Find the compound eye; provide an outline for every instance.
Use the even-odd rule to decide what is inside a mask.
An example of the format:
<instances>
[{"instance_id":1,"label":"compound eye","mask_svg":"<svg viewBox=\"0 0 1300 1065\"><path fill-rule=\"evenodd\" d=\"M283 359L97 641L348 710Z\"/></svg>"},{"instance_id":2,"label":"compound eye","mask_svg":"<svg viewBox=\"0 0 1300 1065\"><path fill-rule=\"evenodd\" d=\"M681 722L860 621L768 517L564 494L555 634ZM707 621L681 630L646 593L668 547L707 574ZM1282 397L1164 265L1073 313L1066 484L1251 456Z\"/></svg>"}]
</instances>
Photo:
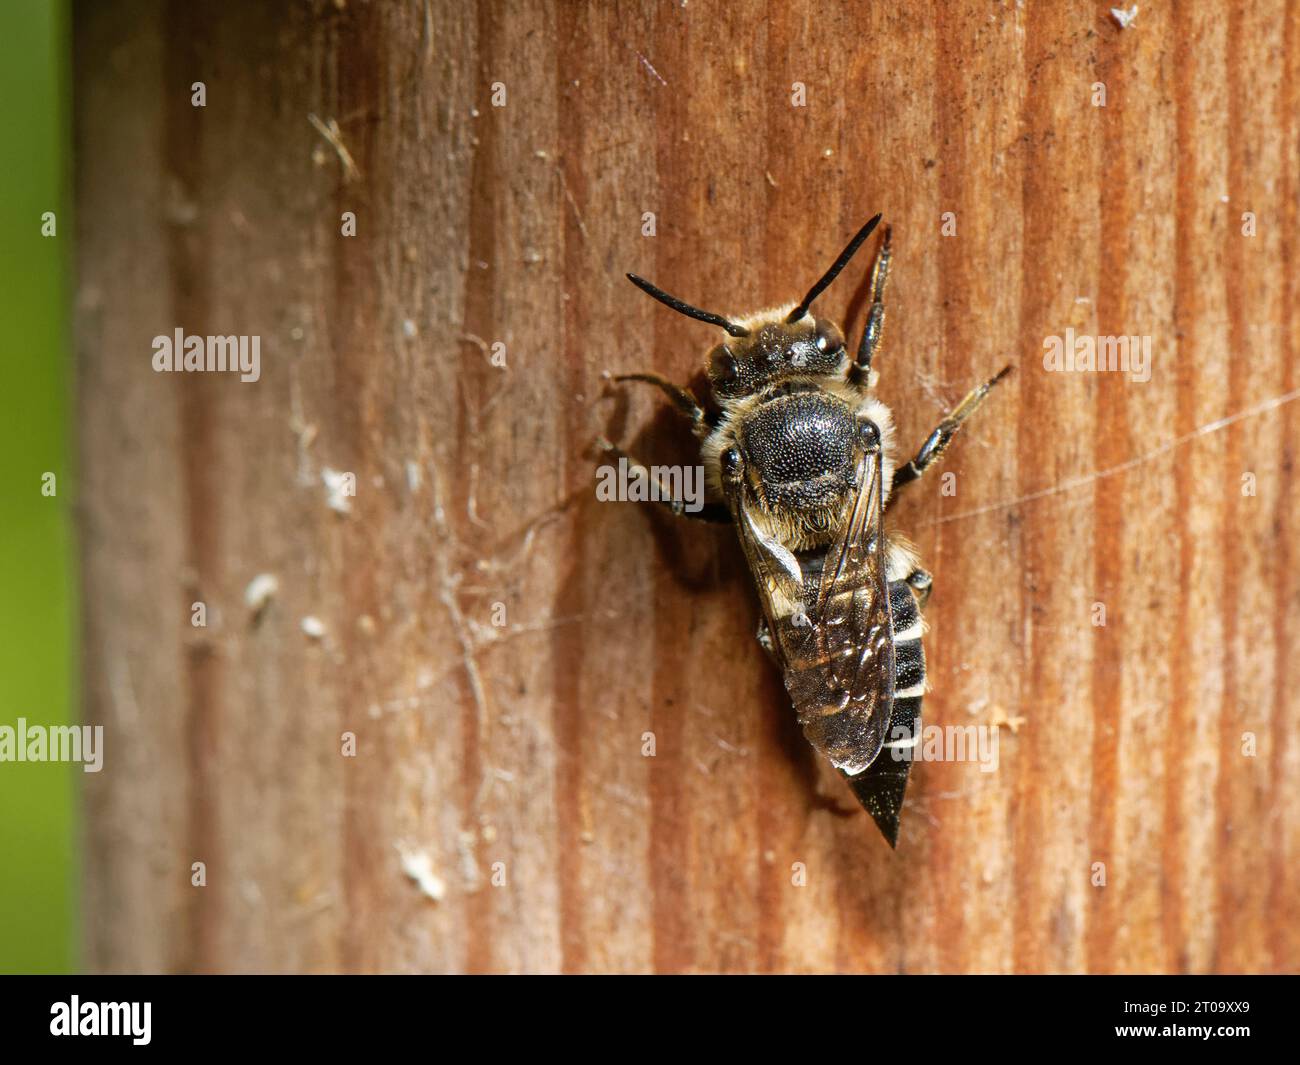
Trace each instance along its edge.
<instances>
[{"instance_id":1,"label":"compound eye","mask_svg":"<svg viewBox=\"0 0 1300 1065\"><path fill-rule=\"evenodd\" d=\"M726 347L721 347L712 354L710 362L710 377L717 383L723 385L735 382L738 377L739 367L736 359Z\"/></svg>"},{"instance_id":2,"label":"compound eye","mask_svg":"<svg viewBox=\"0 0 1300 1065\"><path fill-rule=\"evenodd\" d=\"M860 442L866 453L870 454L879 450L881 441L879 428L875 423L867 419L862 419L859 423L858 433Z\"/></svg>"},{"instance_id":3,"label":"compound eye","mask_svg":"<svg viewBox=\"0 0 1300 1065\"><path fill-rule=\"evenodd\" d=\"M815 329L815 343L818 351L822 353L836 353L844 348L844 338L836 326L832 323L823 319L817 319Z\"/></svg>"},{"instance_id":4,"label":"compound eye","mask_svg":"<svg viewBox=\"0 0 1300 1065\"><path fill-rule=\"evenodd\" d=\"M741 457L737 448L733 446L723 451L720 457L721 468L724 478L733 479L739 476L741 465Z\"/></svg>"}]
</instances>

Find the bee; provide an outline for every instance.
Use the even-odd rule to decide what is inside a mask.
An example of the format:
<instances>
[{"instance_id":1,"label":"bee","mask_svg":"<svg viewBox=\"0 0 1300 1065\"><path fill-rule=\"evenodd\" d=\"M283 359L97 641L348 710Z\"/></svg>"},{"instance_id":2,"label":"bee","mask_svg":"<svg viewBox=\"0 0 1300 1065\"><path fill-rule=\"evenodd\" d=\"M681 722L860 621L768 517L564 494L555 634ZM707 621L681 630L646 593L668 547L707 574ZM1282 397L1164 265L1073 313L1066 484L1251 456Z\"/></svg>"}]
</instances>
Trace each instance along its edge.
<instances>
[{"instance_id":1,"label":"bee","mask_svg":"<svg viewBox=\"0 0 1300 1065\"><path fill-rule=\"evenodd\" d=\"M926 688L922 611L933 587L911 544L885 530L886 510L901 488L916 480L940 458L961 426L1012 367L1008 366L973 390L936 426L910 460L897 462L892 414L875 394L878 372L873 366L885 330L884 296L891 259L891 229L886 225L869 276L871 304L856 355L850 358L843 331L831 320L811 314L812 304L843 270L881 221L878 214L859 229L838 257L799 302L732 319L690 305L633 274L626 275L639 289L677 312L724 330L728 336L708 353L707 374L715 410L707 412L692 392L650 372L619 375L614 381L648 383L660 389L691 425L700 442L709 502L694 516L734 524L762 604L757 640L779 668L806 740L840 773L892 847L897 844L903 799L913 754L920 735L922 698ZM634 461L606 441L604 448Z\"/></svg>"}]
</instances>

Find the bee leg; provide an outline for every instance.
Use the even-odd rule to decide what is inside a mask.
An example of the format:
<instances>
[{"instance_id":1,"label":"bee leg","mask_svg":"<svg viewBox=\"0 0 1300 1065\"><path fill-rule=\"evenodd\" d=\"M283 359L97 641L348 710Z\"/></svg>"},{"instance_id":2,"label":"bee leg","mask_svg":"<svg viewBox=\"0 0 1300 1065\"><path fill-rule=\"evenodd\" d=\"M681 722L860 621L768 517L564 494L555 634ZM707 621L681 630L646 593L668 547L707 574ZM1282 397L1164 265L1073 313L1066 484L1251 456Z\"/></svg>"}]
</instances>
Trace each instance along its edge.
<instances>
[{"instance_id":1,"label":"bee leg","mask_svg":"<svg viewBox=\"0 0 1300 1065\"><path fill-rule=\"evenodd\" d=\"M917 567L904 579L917 597L918 607L922 609L926 606L932 592L932 577L930 573Z\"/></svg>"},{"instance_id":2,"label":"bee leg","mask_svg":"<svg viewBox=\"0 0 1300 1065\"><path fill-rule=\"evenodd\" d=\"M657 489L654 500L677 515L710 522L727 524L732 521L730 509L721 503L700 501L699 509L693 510L687 509L686 502L673 496L671 486L664 484L653 467L648 467L602 437L597 442L598 449L606 453L626 460L629 467L643 471L648 478L653 481Z\"/></svg>"},{"instance_id":3,"label":"bee leg","mask_svg":"<svg viewBox=\"0 0 1300 1065\"><path fill-rule=\"evenodd\" d=\"M690 390L676 385L659 375L650 373L636 373L613 376L612 381L619 383L630 381L637 381L654 385L662 391L681 415L691 421L694 434L701 439L707 436L714 427L706 413Z\"/></svg>"},{"instance_id":4,"label":"bee leg","mask_svg":"<svg viewBox=\"0 0 1300 1065\"><path fill-rule=\"evenodd\" d=\"M891 227L885 226L882 240L872 267L870 285L872 296L872 302L854 365L850 368L850 379L853 383L866 385L870 377L871 365L883 335L885 316L883 298L887 282L891 253Z\"/></svg>"},{"instance_id":5,"label":"bee leg","mask_svg":"<svg viewBox=\"0 0 1300 1065\"><path fill-rule=\"evenodd\" d=\"M940 422L920 448L914 458L894 471L891 488L891 493L916 479L941 456L961 425L980 405L993 387L1011 371L1009 364L988 381L974 389Z\"/></svg>"}]
</instances>

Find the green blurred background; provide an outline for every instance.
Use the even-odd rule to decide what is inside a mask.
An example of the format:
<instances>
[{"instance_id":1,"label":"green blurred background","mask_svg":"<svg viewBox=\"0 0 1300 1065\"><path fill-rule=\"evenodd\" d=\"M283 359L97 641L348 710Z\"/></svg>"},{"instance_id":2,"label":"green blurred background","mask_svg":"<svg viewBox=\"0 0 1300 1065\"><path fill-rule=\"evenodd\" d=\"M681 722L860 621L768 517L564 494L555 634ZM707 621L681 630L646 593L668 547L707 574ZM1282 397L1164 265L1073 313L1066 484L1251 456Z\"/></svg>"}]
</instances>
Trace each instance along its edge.
<instances>
[{"instance_id":1,"label":"green blurred background","mask_svg":"<svg viewBox=\"0 0 1300 1065\"><path fill-rule=\"evenodd\" d=\"M69 306L71 267L69 53L68 5L62 0L5 0L0 6L0 287L0 725L69 723L74 715L75 555L71 524L75 488L70 441L71 381ZM64 764L0 762L0 973L55 972L73 969L76 955L76 831L73 806L81 767ZM55 497L41 495L42 477L47 471L57 476ZM42 214L55 212L57 235L42 237Z\"/></svg>"}]
</instances>

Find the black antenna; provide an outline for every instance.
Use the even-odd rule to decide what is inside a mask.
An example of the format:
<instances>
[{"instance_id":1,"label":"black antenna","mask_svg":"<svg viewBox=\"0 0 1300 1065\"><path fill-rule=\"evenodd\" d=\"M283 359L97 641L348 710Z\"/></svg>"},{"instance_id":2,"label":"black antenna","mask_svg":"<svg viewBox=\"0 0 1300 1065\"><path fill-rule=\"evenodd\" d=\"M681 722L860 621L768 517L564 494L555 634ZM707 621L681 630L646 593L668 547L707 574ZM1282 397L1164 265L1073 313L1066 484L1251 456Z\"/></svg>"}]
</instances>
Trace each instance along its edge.
<instances>
[{"instance_id":1,"label":"black antenna","mask_svg":"<svg viewBox=\"0 0 1300 1065\"><path fill-rule=\"evenodd\" d=\"M639 276L629 273L626 277L636 286L656 300L676 311L694 319L723 328L733 337L747 337L750 331L718 315L702 310L670 295Z\"/></svg>"},{"instance_id":2,"label":"black antenna","mask_svg":"<svg viewBox=\"0 0 1300 1065\"><path fill-rule=\"evenodd\" d=\"M831 284L838 274L848 263L861 245L872 232L882 218L878 213L859 230L825 274L814 284L800 303L789 315L786 320L787 324L797 322L806 315L810 306L820 293Z\"/></svg>"}]
</instances>

